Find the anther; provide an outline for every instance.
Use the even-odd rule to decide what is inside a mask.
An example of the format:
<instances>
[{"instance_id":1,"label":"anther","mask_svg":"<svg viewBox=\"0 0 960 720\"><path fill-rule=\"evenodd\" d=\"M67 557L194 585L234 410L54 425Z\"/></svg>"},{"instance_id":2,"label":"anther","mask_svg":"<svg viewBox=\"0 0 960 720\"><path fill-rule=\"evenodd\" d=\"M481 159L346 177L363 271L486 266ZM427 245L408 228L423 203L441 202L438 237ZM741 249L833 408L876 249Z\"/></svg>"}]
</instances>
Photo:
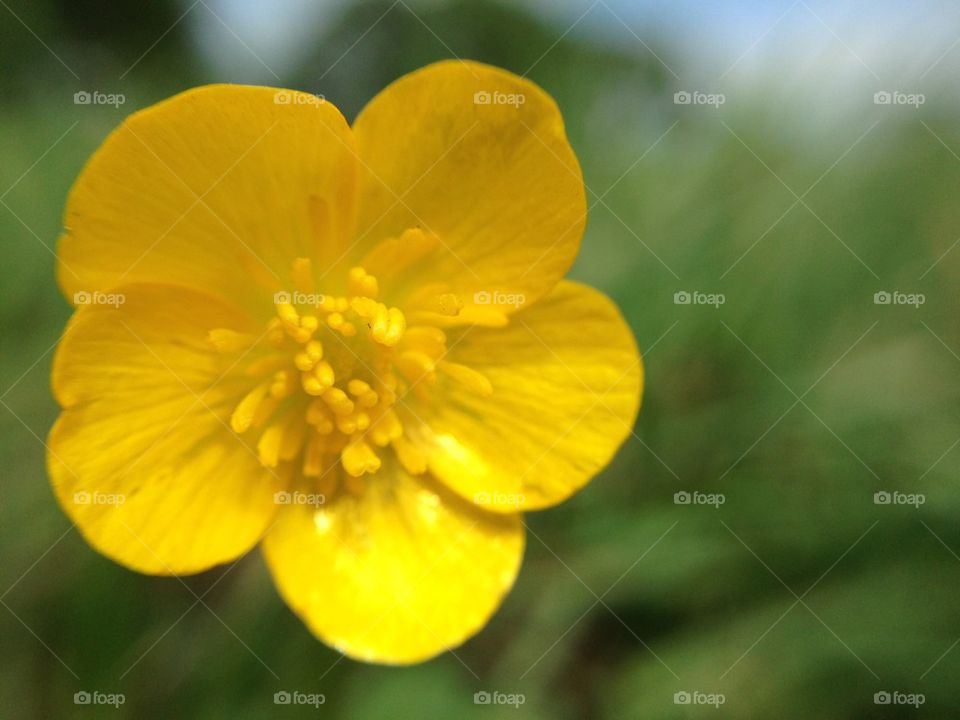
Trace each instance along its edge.
<instances>
[{"instance_id":1,"label":"anther","mask_svg":"<svg viewBox=\"0 0 960 720\"><path fill-rule=\"evenodd\" d=\"M361 267L354 267L349 271L348 278L348 285L351 296L358 297L364 297L376 299L379 291L378 283L375 277L369 274Z\"/></svg>"},{"instance_id":2,"label":"anther","mask_svg":"<svg viewBox=\"0 0 960 720\"><path fill-rule=\"evenodd\" d=\"M257 410L270 386L267 382L257 386L244 397L236 407L233 412L231 418L231 426L234 431L238 433L243 433L250 427L253 421Z\"/></svg>"},{"instance_id":3,"label":"anther","mask_svg":"<svg viewBox=\"0 0 960 720\"><path fill-rule=\"evenodd\" d=\"M323 393L323 399L334 413L338 415L348 415L354 411L354 404L342 390L335 387L331 387Z\"/></svg>"},{"instance_id":4,"label":"anther","mask_svg":"<svg viewBox=\"0 0 960 720\"><path fill-rule=\"evenodd\" d=\"M490 381L486 376L472 368L459 364L447 361L440 361L436 366L447 375L463 385L469 390L475 394L484 397L490 396L493 391L492 385Z\"/></svg>"},{"instance_id":5,"label":"anther","mask_svg":"<svg viewBox=\"0 0 960 720\"><path fill-rule=\"evenodd\" d=\"M358 477L366 473L376 472L381 467L381 462L378 456L362 438L350 442L342 451L341 457L345 471L351 476Z\"/></svg>"}]
</instances>

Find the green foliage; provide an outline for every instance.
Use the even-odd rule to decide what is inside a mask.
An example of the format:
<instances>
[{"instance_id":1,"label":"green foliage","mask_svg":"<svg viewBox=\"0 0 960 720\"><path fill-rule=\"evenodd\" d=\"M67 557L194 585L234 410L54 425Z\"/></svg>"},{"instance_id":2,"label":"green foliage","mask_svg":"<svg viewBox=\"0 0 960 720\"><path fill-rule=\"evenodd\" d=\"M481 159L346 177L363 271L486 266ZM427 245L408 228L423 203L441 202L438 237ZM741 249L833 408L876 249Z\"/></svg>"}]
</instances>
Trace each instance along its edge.
<instances>
[{"instance_id":1,"label":"green foliage","mask_svg":"<svg viewBox=\"0 0 960 720\"><path fill-rule=\"evenodd\" d=\"M565 506L531 516L526 560L518 584L488 627L462 648L420 667L397 669L355 664L315 641L279 600L258 556L185 580L136 576L94 553L59 510L46 482L43 441L57 411L48 389L51 350L69 314L54 283L52 254L67 189L86 158L124 114L207 77L181 55L167 65L150 58L120 86L129 99L124 108L78 108L71 103L76 82L28 37L21 37L4 86L19 95L0 109L0 175L2 243L0 329L0 451L2 458L0 562L0 717L93 717L72 704L74 691L95 688L126 694L117 717L277 718L271 695L282 688L324 693L326 717L879 718L874 692L898 690L927 698L914 718L958 714L960 543L955 444L960 433L960 325L956 321L960 250L949 251L958 236L960 161L942 143L960 151L955 112L930 101L920 112L894 114L869 104L828 128L818 128L816 115L785 117L766 94L731 91L722 109L674 106L669 75L647 52L612 51L601 38L574 32L552 46L562 29L498 4L465 1L408 11L403 4L364 3L349 10L284 84L323 93L351 116L382 86L403 72L454 53L525 72L556 96L582 164L594 208L574 275L607 291L619 302L645 353L646 389L639 425L612 466ZM525 694L522 707L494 709L472 704L480 689ZM96 38L127 65L142 51L115 31ZM724 694L719 710L674 704L676 691ZM874 292L924 293L922 307L875 305ZM921 507L874 504L876 491L924 494ZM674 304L680 291L724 294L721 307ZM724 494L721 506L675 504L678 491ZM28 83L32 57L50 71Z\"/></svg>"}]
</instances>

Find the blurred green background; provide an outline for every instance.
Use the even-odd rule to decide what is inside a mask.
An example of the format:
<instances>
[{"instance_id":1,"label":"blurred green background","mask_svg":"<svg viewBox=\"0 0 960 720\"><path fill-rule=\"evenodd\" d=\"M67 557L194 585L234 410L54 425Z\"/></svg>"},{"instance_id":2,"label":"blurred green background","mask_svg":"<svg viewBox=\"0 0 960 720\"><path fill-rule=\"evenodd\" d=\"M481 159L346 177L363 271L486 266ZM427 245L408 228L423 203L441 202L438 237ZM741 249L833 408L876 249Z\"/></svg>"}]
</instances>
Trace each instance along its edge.
<instances>
[{"instance_id":1,"label":"blurred green background","mask_svg":"<svg viewBox=\"0 0 960 720\"><path fill-rule=\"evenodd\" d=\"M960 281L960 108L956 88L960 11L942 3L694 2L390 2L323 3L24 1L5 0L0 8L0 289L0 718L265 718L309 716L347 718L851 718L960 717L960 491L960 329L957 288ZM419 666L396 669L354 663L316 641L280 600L256 552L221 579L222 569L182 580L137 576L87 547L56 505L45 476L43 440L58 411L47 387L52 350L70 312L53 279L54 251L65 195L86 158L126 114L191 86L212 82L261 83L322 93L350 118L386 83L426 62L453 56L481 60L527 75L557 98L589 187L591 218L574 275L617 299L646 354L647 386L637 429L611 467L563 507L530 516L527 555L516 586L487 628L455 652ZM280 689L325 694L323 707L280 707L272 701ZM121 708L75 706L75 691L124 693ZM76 91L124 94L120 108L74 104ZM521 707L475 705L478 690L524 695ZM923 505L876 503L876 492L922 494ZM722 305L677 304L675 293L722 294ZM921 294L923 305L876 303L877 292ZM722 506L677 502L677 492L722 494ZM876 92L923 94L923 105L878 102ZM723 104L683 103L683 93L721 93ZM919 709L896 693L923 695ZM701 704L708 694L723 695L719 706Z\"/></svg>"}]
</instances>

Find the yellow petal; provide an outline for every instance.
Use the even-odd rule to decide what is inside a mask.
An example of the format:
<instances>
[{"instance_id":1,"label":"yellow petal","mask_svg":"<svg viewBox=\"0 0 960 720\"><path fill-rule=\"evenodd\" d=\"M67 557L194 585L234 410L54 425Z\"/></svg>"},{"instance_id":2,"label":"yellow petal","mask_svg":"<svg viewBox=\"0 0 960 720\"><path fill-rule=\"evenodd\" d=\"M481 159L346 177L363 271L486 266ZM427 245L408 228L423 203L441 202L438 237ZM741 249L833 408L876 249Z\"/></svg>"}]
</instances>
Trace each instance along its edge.
<instances>
[{"instance_id":1,"label":"yellow petal","mask_svg":"<svg viewBox=\"0 0 960 720\"><path fill-rule=\"evenodd\" d=\"M455 647L482 628L513 583L522 558L524 538L520 516L489 514L461 500L429 478L412 478L392 462L370 479L359 496L341 491L329 504L318 507L299 505L283 506L263 545L266 559L283 598L320 639L355 659L395 664L415 663Z\"/></svg>"},{"instance_id":2,"label":"yellow petal","mask_svg":"<svg viewBox=\"0 0 960 720\"><path fill-rule=\"evenodd\" d=\"M604 294L578 283L562 281L550 294L531 307L511 317L510 326L500 329L476 328L467 331L461 340L451 336L451 360L482 373L489 382L493 392L487 397L449 377L433 391L445 401L413 408L430 429L407 425L427 454L430 471L462 496L492 510L506 512L537 509L559 503L587 483L610 460L631 431L638 411L642 384L642 366L633 335L615 305Z\"/></svg>"},{"instance_id":3,"label":"yellow petal","mask_svg":"<svg viewBox=\"0 0 960 720\"><path fill-rule=\"evenodd\" d=\"M387 238L399 238L408 229L419 227L439 238L426 255L399 280L404 292L413 292L419 285L443 279L468 307L476 295L502 299L497 309L509 314L549 290L563 276L577 254L587 214L581 170L566 137L562 119L554 101L534 83L502 70L474 62L446 61L428 66L401 78L379 93L355 120L354 130L364 172L359 227L362 252Z\"/></svg>"},{"instance_id":4,"label":"yellow petal","mask_svg":"<svg viewBox=\"0 0 960 720\"><path fill-rule=\"evenodd\" d=\"M256 543L273 516L275 480L229 427L231 412L251 381L226 371L232 359L217 351L207 338L212 327L229 327L252 333L241 315L208 296L167 286L135 285L117 290L124 301L120 306L89 305L74 313L56 355L52 377L54 393L64 410L49 436L48 468L58 500L85 538L101 553L134 570L158 574L197 572L236 558Z\"/></svg>"},{"instance_id":5,"label":"yellow petal","mask_svg":"<svg viewBox=\"0 0 960 720\"><path fill-rule=\"evenodd\" d=\"M353 231L357 174L352 135L336 107L311 95L263 87L212 85L190 90L130 116L106 140L89 161L70 192L64 218L65 230L59 241L59 281L69 300L77 292L103 290L122 283L159 282L188 286L233 301L244 298L272 312L272 303L262 301L273 292L295 290L291 270L295 258L312 257L320 268L341 253Z\"/></svg>"}]
</instances>

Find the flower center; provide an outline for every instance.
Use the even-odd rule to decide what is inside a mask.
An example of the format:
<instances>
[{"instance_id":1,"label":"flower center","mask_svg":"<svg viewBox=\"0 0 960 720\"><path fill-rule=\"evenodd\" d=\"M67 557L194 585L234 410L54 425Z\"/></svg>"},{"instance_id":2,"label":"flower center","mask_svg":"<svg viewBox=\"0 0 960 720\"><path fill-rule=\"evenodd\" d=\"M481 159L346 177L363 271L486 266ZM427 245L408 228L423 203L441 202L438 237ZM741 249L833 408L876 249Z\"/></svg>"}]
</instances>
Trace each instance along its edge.
<instances>
[{"instance_id":1,"label":"flower center","mask_svg":"<svg viewBox=\"0 0 960 720\"><path fill-rule=\"evenodd\" d=\"M244 375L254 379L254 386L233 409L230 421L233 431L256 440L256 452L262 465L313 479L319 492L333 494L342 474L334 471L339 463L347 489L358 493L363 487L362 477L381 469L383 452L392 451L408 472L421 475L426 469L426 457L404 430L420 424L414 413L403 405L403 396L414 390L419 396L436 383L438 371L475 392L486 395L492 391L488 379L477 371L445 360L447 337L445 332L429 322L434 313L414 310L409 314L418 324L408 326L408 314L379 300L379 280L360 266L349 270L344 295L327 295L315 293L311 260L303 258L295 260L291 273L296 292L277 292L274 297L276 315L268 322L264 336L259 340L226 328L210 332L210 340L221 353L245 351ZM457 298L445 298L455 308L445 315L457 314Z\"/></svg>"}]
</instances>

